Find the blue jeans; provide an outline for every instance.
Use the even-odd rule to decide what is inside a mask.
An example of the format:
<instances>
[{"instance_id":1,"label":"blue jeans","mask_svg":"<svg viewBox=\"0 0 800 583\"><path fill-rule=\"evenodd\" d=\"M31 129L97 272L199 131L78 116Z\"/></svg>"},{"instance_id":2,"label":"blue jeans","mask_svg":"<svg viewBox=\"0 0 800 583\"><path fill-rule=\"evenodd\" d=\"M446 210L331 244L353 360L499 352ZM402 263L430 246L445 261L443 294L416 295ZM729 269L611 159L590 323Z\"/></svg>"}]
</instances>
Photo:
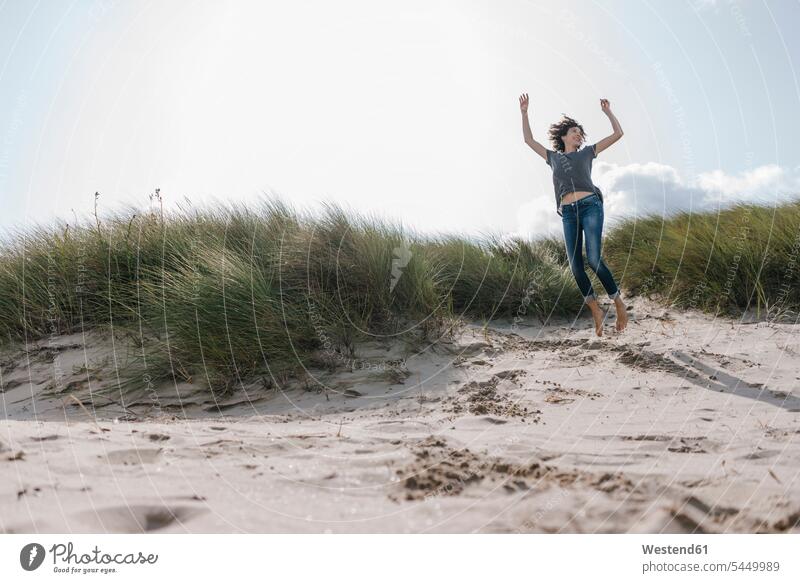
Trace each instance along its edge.
<instances>
[{"instance_id":1,"label":"blue jeans","mask_svg":"<svg viewBox=\"0 0 800 583\"><path fill-rule=\"evenodd\" d=\"M595 193L572 203L566 203L562 205L562 220L567 254L572 272L582 295L586 303L596 298L591 282L585 271L583 259L583 242L584 236L586 241L586 255L590 267L597 275L612 300L619 295L619 289L610 270L601 257L601 240L604 217L603 204L598 195Z\"/></svg>"}]
</instances>

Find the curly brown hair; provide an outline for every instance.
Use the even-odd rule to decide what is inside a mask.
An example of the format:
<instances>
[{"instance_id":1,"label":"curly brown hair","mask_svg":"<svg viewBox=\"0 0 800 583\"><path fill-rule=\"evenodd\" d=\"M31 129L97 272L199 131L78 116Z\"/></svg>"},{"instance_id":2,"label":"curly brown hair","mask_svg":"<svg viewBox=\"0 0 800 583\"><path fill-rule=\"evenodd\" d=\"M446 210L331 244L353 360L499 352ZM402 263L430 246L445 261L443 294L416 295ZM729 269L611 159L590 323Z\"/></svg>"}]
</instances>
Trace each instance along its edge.
<instances>
[{"instance_id":1,"label":"curly brown hair","mask_svg":"<svg viewBox=\"0 0 800 583\"><path fill-rule=\"evenodd\" d=\"M586 140L586 135L582 126L575 120L565 114L562 113L562 118L558 122L551 125L548 132L551 143L556 151L564 152L565 146L562 138L567 134L568 130L572 127L578 127L582 135Z\"/></svg>"}]
</instances>

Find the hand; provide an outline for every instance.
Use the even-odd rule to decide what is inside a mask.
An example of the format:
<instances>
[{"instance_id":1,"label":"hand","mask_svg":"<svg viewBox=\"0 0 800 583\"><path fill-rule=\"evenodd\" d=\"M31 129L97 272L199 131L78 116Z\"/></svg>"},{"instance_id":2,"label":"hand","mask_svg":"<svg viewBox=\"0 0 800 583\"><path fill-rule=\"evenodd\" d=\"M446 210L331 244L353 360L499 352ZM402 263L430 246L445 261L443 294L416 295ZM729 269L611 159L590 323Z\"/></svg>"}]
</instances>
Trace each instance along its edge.
<instances>
[{"instance_id":1,"label":"hand","mask_svg":"<svg viewBox=\"0 0 800 583\"><path fill-rule=\"evenodd\" d=\"M525 93L519 97L520 109L522 113L527 113L528 109L529 100L528 95Z\"/></svg>"},{"instance_id":2,"label":"hand","mask_svg":"<svg viewBox=\"0 0 800 583\"><path fill-rule=\"evenodd\" d=\"M601 110L605 113L607 114L611 112L609 100L601 98L600 100Z\"/></svg>"}]
</instances>

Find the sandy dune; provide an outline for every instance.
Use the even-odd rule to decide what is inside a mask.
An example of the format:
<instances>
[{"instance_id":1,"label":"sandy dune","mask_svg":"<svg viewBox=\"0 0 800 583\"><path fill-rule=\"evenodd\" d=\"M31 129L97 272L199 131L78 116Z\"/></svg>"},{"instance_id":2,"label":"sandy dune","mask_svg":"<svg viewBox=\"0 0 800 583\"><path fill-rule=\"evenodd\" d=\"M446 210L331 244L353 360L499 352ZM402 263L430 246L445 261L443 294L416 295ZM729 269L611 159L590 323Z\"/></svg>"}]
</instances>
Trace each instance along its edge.
<instances>
[{"instance_id":1,"label":"sandy dune","mask_svg":"<svg viewBox=\"0 0 800 583\"><path fill-rule=\"evenodd\" d=\"M121 402L93 396L90 390L114 382L114 362L125 350L97 333L48 339L3 354L0 363L4 420L0 422L0 532L800 532L800 325L743 323L659 307L643 299L634 299L626 333L616 334L610 321L603 339L595 339L589 318L518 327L498 324L486 331L468 323L450 343L410 352L399 342L361 345L353 370L310 370L308 378L277 389L261 380L218 402L192 384L158 388L157 394L143 390Z\"/></svg>"}]
</instances>

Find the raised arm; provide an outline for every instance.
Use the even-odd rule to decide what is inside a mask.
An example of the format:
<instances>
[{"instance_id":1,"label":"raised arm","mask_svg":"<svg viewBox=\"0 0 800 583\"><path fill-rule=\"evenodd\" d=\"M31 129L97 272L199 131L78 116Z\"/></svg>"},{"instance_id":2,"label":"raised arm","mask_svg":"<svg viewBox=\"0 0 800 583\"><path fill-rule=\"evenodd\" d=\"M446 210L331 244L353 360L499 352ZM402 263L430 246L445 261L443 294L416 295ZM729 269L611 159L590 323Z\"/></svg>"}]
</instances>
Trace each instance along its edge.
<instances>
[{"instance_id":1,"label":"raised arm","mask_svg":"<svg viewBox=\"0 0 800 583\"><path fill-rule=\"evenodd\" d=\"M534 139L532 133L528 117L528 106L529 100L527 94L522 94L519 98L520 108L522 116L522 122L524 141L529 146L547 162L547 151L545 147Z\"/></svg>"},{"instance_id":2,"label":"raised arm","mask_svg":"<svg viewBox=\"0 0 800 583\"><path fill-rule=\"evenodd\" d=\"M610 135L597 142L595 152L595 156L619 140L624 134L622 129L617 119L610 109L610 102L606 99L601 99L601 109L607 116L611 122L613 131L614 132Z\"/></svg>"}]
</instances>

